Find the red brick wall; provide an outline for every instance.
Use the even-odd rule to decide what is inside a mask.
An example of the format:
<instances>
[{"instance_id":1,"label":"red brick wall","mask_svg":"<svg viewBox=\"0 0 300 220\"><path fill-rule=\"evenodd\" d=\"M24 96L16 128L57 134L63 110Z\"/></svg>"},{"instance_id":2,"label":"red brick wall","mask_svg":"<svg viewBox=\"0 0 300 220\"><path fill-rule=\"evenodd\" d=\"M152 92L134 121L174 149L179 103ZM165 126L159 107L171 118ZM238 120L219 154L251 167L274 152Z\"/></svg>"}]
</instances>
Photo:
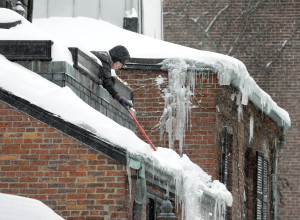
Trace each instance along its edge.
<instances>
[{"instance_id":1,"label":"red brick wall","mask_svg":"<svg viewBox=\"0 0 300 220\"><path fill-rule=\"evenodd\" d=\"M250 218L255 216L255 197L254 188L255 184L254 179L256 150L262 152L269 158L269 171L271 172L272 157L274 150L274 140L278 140L283 135L281 129L264 114L250 103L248 106L243 106L243 120L238 121L238 112L236 102L231 100L231 94L238 92L229 86L219 86L217 81L216 74L210 73L210 77L208 81L206 76L202 81L202 74L197 79L195 96L191 102L197 107L192 109L190 120L192 125L191 130L187 129L185 142L183 153L188 155L191 160L196 163L205 171L212 175L213 179L219 179L221 143L223 139L225 125L229 127L231 139L229 162L229 187L234 199L233 205L229 210L230 219L242 219L245 214ZM167 73L160 71L122 71L117 74L127 82L134 92L134 107L137 113L137 118L147 134L156 146L164 147L168 147L167 136L163 140L159 140L159 129L155 126L158 124L164 108L164 101L161 95L163 94L162 90L166 87L166 83L158 87L155 80L159 75L167 79ZM249 143L249 126L250 116L254 116L254 142ZM269 219L271 219L272 196L271 191L272 184L271 173L269 173ZM245 153L248 148L250 149L250 160L248 166L245 168ZM244 200L245 187L247 187L248 196L246 205ZM249 173L249 180L245 176L245 170L247 169ZM138 135L143 138L142 134L138 131Z\"/></svg>"},{"instance_id":2,"label":"red brick wall","mask_svg":"<svg viewBox=\"0 0 300 220\"><path fill-rule=\"evenodd\" d=\"M0 101L0 192L4 193L20 195L41 200L64 218L68 220L73 219L95 219L99 220L124 219L130 219L128 202L129 204L128 184L126 172L126 168L117 162L83 144L75 139L67 136L61 132L31 117Z\"/></svg>"},{"instance_id":3,"label":"red brick wall","mask_svg":"<svg viewBox=\"0 0 300 220\"><path fill-rule=\"evenodd\" d=\"M300 132L299 99L300 63L299 49L300 41L299 18L300 2L296 0L256 1L235 1L219 0L215 1L195 0L190 1L172 0L164 0L164 40L191 47L228 54L237 58L244 62L248 70L257 82L278 104L289 112L292 120L292 127L288 130L286 146L281 150L279 165L279 181L278 185L283 196L279 208L279 215L282 220L298 219L300 215L300 179L298 175L300 169L298 162L300 158L298 152L300 147L299 136ZM216 20L206 34L205 32L216 16ZM273 62L270 68L265 68L269 62ZM228 5L227 9L218 15L217 14ZM288 42L283 49L283 43L287 40ZM234 49L229 53L232 45Z\"/></svg>"},{"instance_id":4,"label":"red brick wall","mask_svg":"<svg viewBox=\"0 0 300 220\"><path fill-rule=\"evenodd\" d=\"M201 166L202 169L210 174L215 178L218 178L217 157L216 146L215 111L215 101L219 88L215 73L214 75L210 73L210 79L207 81L208 74L202 83L202 77L198 76L196 85L197 93L192 101L196 107L191 111L190 121L192 125L192 129L187 129L183 153L188 155L193 162ZM163 90L167 84L167 73L162 71L124 71L117 73L123 80L127 82L134 92L134 108L136 111L137 119L155 146L162 147L168 147L168 138L166 134L161 141L158 126L164 107L164 99L162 98ZM158 86L155 80L159 76L166 78L166 82L159 87ZM140 138L144 138L140 131L136 131ZM178 141L176 141L174 149L178 150Z\"/></svg>"},{"instance_id":5,"label":"red brick wall","mask_svg":"<svg viewBox=\"0 0 300 220\"><path fill-rule=\"evenodd\" d=\"M281 130L269 117L265 115L250 103L246 106L243 106L243 119L239 123L236 102L231 100L230 95L237 91L234 89L227 86L223 86L219 94L216 102L219 110L217 113L217 138L221 144L224 137L224 128L226 125L230 137L229 140L229 154L228 158L229 162L229 189L233 196L233 204L229 211L230 219L255 219L255 207L256 165L256 151L262 152L267 159L269 163L268 172L268 212L269 214L268 219L272 219L271 211L273 199L272 192L272 167L274 151L278 146L279 140L283 135ZM250 117L252 116L254 120L253 140L249 143L250 127ZM215 147L220 149L220 144ZM246 160L246 154L248 155Z\"/></svg>"}]
</instances>

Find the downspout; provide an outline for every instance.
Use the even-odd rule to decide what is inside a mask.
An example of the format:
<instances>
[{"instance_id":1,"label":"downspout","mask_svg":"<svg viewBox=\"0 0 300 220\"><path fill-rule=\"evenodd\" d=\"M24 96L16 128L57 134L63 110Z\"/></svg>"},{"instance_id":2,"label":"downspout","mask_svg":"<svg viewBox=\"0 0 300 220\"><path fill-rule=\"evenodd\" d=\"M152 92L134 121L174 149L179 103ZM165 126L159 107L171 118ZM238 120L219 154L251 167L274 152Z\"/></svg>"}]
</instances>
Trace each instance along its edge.
<instances>
[{"instance_id":1,"label":"downspout","mask_svg":"<svg viewBox=\"0 0 300 220\"><path fill-rule=\"evenodd\" d=\"M129 167L135 169L137 172L136 188L136 192L133 207L133 219L136 220L141 220L142 218L142 214L144 201L146 196L146 185L145 170L145 166L143 157L138 155L130 155Z\"/></svg>"},{"instance_id":2,"label":"downspout","mask_svg":"<svg viewBox=\"0 0 300 220\"><path fill-rule=\"evenodd\" d=\"M279 140L279 144L276 143L275 146L275 150L273 154L273 163L272 167L273 171L272 185L273 199L273 215L272 219L275 220L279 219L278 218L278 208L279 200L277 183L278 177L277 179L278 171L277 165L278 167L278 154L285 144L285 140L284 138Z\"/></svg>"}]
</instances>

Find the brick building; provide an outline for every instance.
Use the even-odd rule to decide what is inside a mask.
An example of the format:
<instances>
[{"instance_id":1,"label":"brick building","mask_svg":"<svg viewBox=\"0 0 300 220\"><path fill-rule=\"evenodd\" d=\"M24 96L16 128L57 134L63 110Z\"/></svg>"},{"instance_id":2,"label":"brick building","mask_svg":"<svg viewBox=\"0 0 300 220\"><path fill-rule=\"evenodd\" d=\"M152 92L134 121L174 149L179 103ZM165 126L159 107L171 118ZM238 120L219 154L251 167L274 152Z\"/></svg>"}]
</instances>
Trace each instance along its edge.
<instances>
[{"instance_id":1,"label":"brick building","mask_svg":"<svg viewBox=\"0 0 300 220\"><path fill-rule=\"evenodd\" d=\"M138 219L150 213L156 213L152 215L157 216L164 194L174 195L174 181L170 175L148 161L144 161L143 157L131 153L114 143L100 137L91 132L91 128L83 120L79 126L64 119L60 116L41 107L28 96L29 100L16 95L11 91L1 88L0 95L0 156L1 160L0 165L1 174L0 179L0 193L14 194L41 200L65 219ZM70 86L78 94L81 87L75 86L75 82L79 84L101 101L98 105L98 111L102 111L118 123L124 126L130 126L129 122L120 119L122 115L121 108L118 103L108 102L76 80L86 77L90 84L94 81L78 68L73 70L81 77L72 78L74 87ZM56 79L65 77L51 77L53 73L42 73L50 82L41 81L42 78L32 78L24 69L20 71L17 67L10 64L9 68L0 70L3 77L11 72L19 72L34 83L52 87L51 79L56 84L61 85L68 82ZM24 65L32 63L28 66L35 68L34 62L37 66L58 65L54 62L42 61L19 61ZM88 99L81 95L81 99L92 105L90 100L91 94ZM1 57L3 66L7 66L9 62ZM117 128L111 131L117 135L121 136ZM124 129L128 134L129 141L132 132L128 129ZM51 94L44 98L51 103ZM20 82L16 79L15 86L20 87ZM141 172L141 166L148 166ZM86 66L85 70L90 70L91 66ZM154 170L157 175L162 176L153 176ZM70 77L70 72L64 73ZM136 188L141 189L136 194ZM103 124L106 129L111 129ZM23 80L24 86L27 80ZM52 106L59 104L54 102ZM42 89L38 92L44 93Z\"/></svg>"},{"instance_id":2,"label":"brick building","mask_svg":"<svg viewBox=\"0 0 300 220\"><path fill-rule=\"evenodd\" d=\"M1 131L2 150L1 175L1 191L40 199L67 219L96 219L100 216L104 219L129 219L136 214L148 219L154 219L163 194L167 192L172 196L183 197L184 191L178 191L178 177L165 167L159 166L153 161L131 155L117 145L96 137L88 125L69 122L44 109L6 91L1 88L1 109L3 113ZM189 120L185 122L191 126L186 130L181 130L186 134L181 144L175 141L174 148L179 154L185 154L215 179L221 180L231 192L233 199L232 208L228 208L226 214L230 219L251 218L258 216L272 220L276 201L276 189L273 184L276 174L277 155L283 144L284 132L289 126L289 122L278 106L256 86L246 74L243 79L244 70L239 62L236 69L217 69L200 61L188 67L184 75L194 75L194 96L187 100L190 106ZM158 146L168 147L173 138L158 130L166 105L163 98L170 85L171 70L159 64L162 60L152 59L134 59L117 74L127 82L134 92L134 101L137 117L152 141ZM76 48L70 48L74 63L73 68L64 62L36 61L17 61L22 65L60 86L68 86L86 103L129 129L133 128L119 104L107 97L107 92L94 84L102 81L94 75L99 66L86 54ZM224 218L224 204L226 189L218 195L210 187L196 188L205 194L201 198L200 209L203 218ZM247 92L243 91L241 85L243 81L252 82L255 89L249 98ZM117 81L117 86L125 97L132 98L131 90ZM147 195L143 205L133 203L144 196L134 192L141 187ZM231 59L214 59L226 66ZM132 160L131 169L131 176L126 165ZM198 177L192 175L195 179L193 184L199 183ZM177 214L179 218L182 210L177 207ZM194 204L186 198L185 204ZM220 84L222 77L226 82ZM188 50L192 55L195 51Z\"/></svg>"},{"instance_id":3,"label":"brick building","mask_svg":"<svg viewBox=\"0 0 300 220\"><path fill-rule=\"evenodd\" d=\"M277 192L273 185L277 171L276 167L278 154L283 144L285 125L281 123L280 117L275 112L268 114L262 114L261 97L255 96L259 100L252 99L247 106L242 106L239 93L235 84L220 86L219 75L208 68L203 67L197 70L187 70L196 73L194 95L191 100L193 107L189 117L190 128L186 129L184 145L182 151L205 171L212 175L213 179L218 179L224 183L233 195L233 205L227 210L227 219L253 219L259 216L265 219L273 219ZM165 106L164 96L170 72L166 71L161 71L162 67L159 60L139 59L126 66L118 75L128 83L135 93L135 107L138 119L155 145L169 147L169 137L165 133L162 138L158 126L161 119ZM175 141L174 148L180 153L179 141ZM158 85L156 80L165 78L164 83ZM243 109L239 115L239 108ZM264 184L260 189L259 184ZM263 192L259 192L262 188Z\"/></svg>"},{"instance_id":4,"label":"brick building","mask_svg":"<svg viewBox=\"0 0 300 220\"><path fill-rule=\"evenodd\" d=\"M131 131L134 127L125 109L108 95L107 91L101 87L102 78L98 76L100 65L94 59L77 48L69 48L68 54L73 60L73 66L64 60L60 61L50 61L56 56L51 47L57 42L49 40L17 40L1 39L0 53L21 65L10 62L1 56L1 141L1 192L25 196L41 200L66 219L139 219L144 218L155 219L159 213L159 208L165 193L169 194L171 200L175 201L174 194L178 195L177 200L186 200L187 188L182 183L188 182L183 178L188 177L190 183L194 183L195 189L204 191L202 197L205 201L207 209L202 211L208 215L208 208L213 212L215 204L224 207L231 199L231 195L221 183L212 183L210 177L191 161L180 157L173 151L166 149L149 156L153 151ZM26 20L0 23L0 31L13 33ZM119 93L127 98L132 100L132 92L130 88L116 78L115 86ZM168 157L175 158L177 170L165 161L163 153L168 153ZM186 176L183 172L184 168L178 167L181 160L189 171L197 170L193 175ZM181 217L181 207L176 207L176 216ZM10 18L13 12L7 10L3 10ZM196 206L190 206L188 210L196 209ZM223 213L212 213L213 217ZM189 193L195 197L199 194ZM13 19L21 17L13 15ZM180 187L180 193L175 192ZM193 178L198 178L196 183Z\"/></svg>"},{"instance_id":5,"label":"brick building","mask_svg":"<svg viewBox=\"0 0 300 220\"><path fill-rule=\"evenodd\" d=\"M287 131L286 146L279 152L279 171L277 184L280 192L277 201L279 202L278 213L275 209L275 219L298 219L300 214L299 203L299 161L299 112L299 52L299 15L300 5L299 1L226 1L222 0L214 1L192 1L166 0L164 4L164 40L195 48L218 52L238 58L245 63L249 72L261 88L273 97L276 102L290 113L292 121L292 128Z\"/></svg>"},{"instance_id":6,"label":"brick building","mask_svg":"<svg viewBox=\"0 0 300 220\"><path fill-rule=\"evenodd\" d=\"M135 196L135 182L138 177L135 171L131 170L132 175L128 176L127 164L128 157L123 149L97 138L87 130L65 121L58 117L25 100L1 89L1 192L26 196L38 199L44 202L66 219L100 219L128 219L132 218L132 201ZM273 205L272 173L276 171L271 167L276 161L276 156L280 147L280 142L284 137L282 129L283 124L279 126L274 122L276 118L263 114L252 104L244 107L243 120L239 122L238 106L231 98L232 94L237 94L237 90L231 86L220 86L216 74L205 71L197 78L196 89L198 95L195 99L202 98L200 106L191 112L192 130L186 133L186 139L183 152L196 163L216 179L220 179L230 190L233 196L233 205L227 212L229 216L237 217L244 214L250 217L255 215L257 207L253 201L267 195L267 204L260 207L267 207L265 215L270 216ZM126 80L134 90L142 85L136 81L147 81L147 87L138 90L135 102L138 118L153 142L158 146L169 147L159 139L158 131L152 132L164 108L164 104L161 99L161 90L165 85L159 88L155 80L158 76L166 77L168 72L159 70L149 70L149 65L143 65L143 71L136 64L127 66L127 70L122 70L119 75ZM144 216L148 215L150 219L154 217L151 213L158 208L164 193L168 191L175 193L173 178L167 173L158 170L159 176L153 176L153 162L146 162L147 199L143 209ZM204 216L214 212L214 198L202 202ZM256 187L260 184L263 190L259 195ZM247 196L245 202L242 196L245 190ZM130 185L128 178L133 178ZM262 178L260 183L256 178ZM254 139L249 142L250 136ZM130 186L133 185L132 192Z\"/></svg>"}]
</instances>

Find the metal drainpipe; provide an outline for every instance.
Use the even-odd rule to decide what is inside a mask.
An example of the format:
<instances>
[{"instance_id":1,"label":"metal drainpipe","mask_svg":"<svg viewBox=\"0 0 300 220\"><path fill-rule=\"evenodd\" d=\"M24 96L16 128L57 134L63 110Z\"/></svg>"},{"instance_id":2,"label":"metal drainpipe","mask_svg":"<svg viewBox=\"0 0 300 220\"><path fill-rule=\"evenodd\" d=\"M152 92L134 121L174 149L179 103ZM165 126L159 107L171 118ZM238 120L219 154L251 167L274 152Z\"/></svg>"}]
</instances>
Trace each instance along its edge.
<instances>
[{"instance_id":1,"label":"metal drainpipe","mask_svg":"<svg viewBox=\"0 0 300 220\"><path fill-rule=\"evenodd\" d=\"M277 179L277 174L278 168L277 170L278 160L278 154L281 149L282 149L285 144L285 139L281 139L280 138L279 143L276 147L275 151L273 155L273 179L272 177L273 183L272 187L273 189L273 204L274 210L273 215L273 219L276 220L278 219L278 206L279 200L278 196Z\"/></svg>"},{"instance_id":2,"label":"metal drainpipe","mask_svg":"<svg viewBox=\"0 0 300 220\"><path fill-rule=\"evenodd\" d=\"M146 196L146 188L145 169L144 159L142 156L136 155L130 155L129 167L135 169L137 172L136 190L136 194L134 199L133 210L133 219L136 220L141 220L142 218L143 203L144 203Z\"/></svg>"}]
</instances>

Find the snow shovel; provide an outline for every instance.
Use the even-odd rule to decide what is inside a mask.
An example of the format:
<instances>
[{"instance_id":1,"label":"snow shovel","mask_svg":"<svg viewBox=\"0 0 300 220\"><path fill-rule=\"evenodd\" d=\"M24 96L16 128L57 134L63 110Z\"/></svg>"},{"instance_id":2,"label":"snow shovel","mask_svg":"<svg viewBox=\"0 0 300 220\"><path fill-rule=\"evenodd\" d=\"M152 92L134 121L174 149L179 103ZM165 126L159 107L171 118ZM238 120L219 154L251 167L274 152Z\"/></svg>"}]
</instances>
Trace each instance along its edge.
<instances>
[{"instance_id":1,"label":"snow shovel","mask_svg":"<svg viewBox=\"0 0 300 220\"><path fill-rule=\"evenodd\" d=\"M127 109L128 113L129 113L136 124L139 128L142 133L149 143L153 149L155 152L156 150L156 148L155 147L149 138L144 131L141 126L132 113L128 107Z\"/></svg>"}]
</instances>

